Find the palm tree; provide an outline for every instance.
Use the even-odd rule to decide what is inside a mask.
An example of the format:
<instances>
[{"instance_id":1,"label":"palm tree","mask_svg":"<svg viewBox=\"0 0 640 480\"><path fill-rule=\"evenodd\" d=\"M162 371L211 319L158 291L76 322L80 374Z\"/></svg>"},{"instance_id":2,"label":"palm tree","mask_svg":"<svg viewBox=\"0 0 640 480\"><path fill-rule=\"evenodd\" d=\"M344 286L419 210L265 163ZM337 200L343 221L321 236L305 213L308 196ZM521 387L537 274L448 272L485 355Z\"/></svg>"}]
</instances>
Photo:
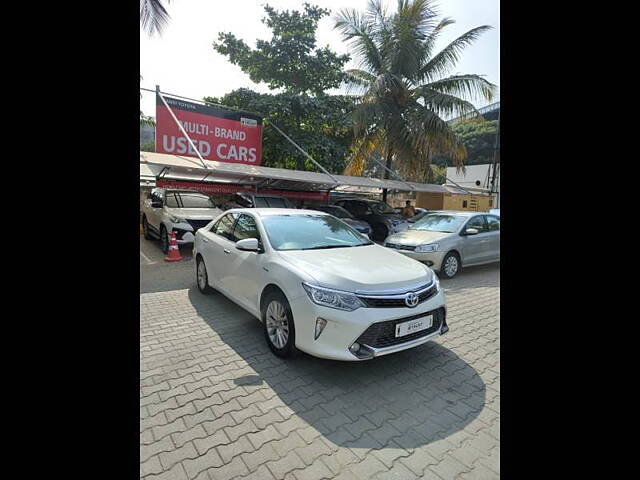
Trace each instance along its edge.
<instances>
[{"instance_id":1,"label":"palm tree","mask_svg":"<svg viewBox=\"0 0 640 480\"><path fill-rule=\"evenodd\" d=\"M155 33L162 33L162 31L168 22L170 17L166 9L161 0L140 0L140 20L141 26L150 37Z\"/></svg>"},{"instance_id":2,"label":"palm tree","mask_svg":"<svg viewBox=\"0 0 640 480\"><path fill-rule=\"evenodd\" d=\"M413 177L424 177L429 173L431 158L435 155L449 155L456 167L461 168L466 157L465 147L443 118L477 112L470 100L478 97L491 100L497 87L478 75L460 74L445 76L456 63L462 50L491 27L486 25L475 28L460 36L438 52L433 51L436 41L444 28L455 22L450 18L439 19L432 0L398 0L396 13L389 15L379 0L371 0L364 14L352 9L342 9L335 18L335 27L351 45L360 62L360 68L347 71L349 87L360 91L353 117L355 140L345 174L362 175L369 157L376 155L382 156L389 170L394 160ZM389 172L385 170L385 178L389 178ZM386 201L386 190L382 195Z\"/></svg>"}]
</instances>

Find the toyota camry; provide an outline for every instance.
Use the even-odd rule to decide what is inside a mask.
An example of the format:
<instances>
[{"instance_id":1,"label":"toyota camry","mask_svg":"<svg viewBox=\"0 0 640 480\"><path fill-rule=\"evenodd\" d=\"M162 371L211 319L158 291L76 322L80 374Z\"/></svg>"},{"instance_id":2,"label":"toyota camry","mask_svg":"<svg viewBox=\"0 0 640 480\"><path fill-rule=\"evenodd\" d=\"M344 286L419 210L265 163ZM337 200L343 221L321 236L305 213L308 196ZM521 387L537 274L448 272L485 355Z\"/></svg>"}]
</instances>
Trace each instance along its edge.
<instances>
[{"instance_id":1,"label":"toyota camry","mask_svg":"<svg viewBox=\"0 0 640 480\"><path fill-rule=\"evenodd\" d=\"M194 247L197 286L203 294L216 289L260 320L268 346L279 357L289 357L299 350L318 357L339 360L364 360L418 346L447 332L445 297L435 273L426 265L372 242L343 221L323 212L307 210L249 208L229 210L196 232Z\"/></svg>"}]
</instances>

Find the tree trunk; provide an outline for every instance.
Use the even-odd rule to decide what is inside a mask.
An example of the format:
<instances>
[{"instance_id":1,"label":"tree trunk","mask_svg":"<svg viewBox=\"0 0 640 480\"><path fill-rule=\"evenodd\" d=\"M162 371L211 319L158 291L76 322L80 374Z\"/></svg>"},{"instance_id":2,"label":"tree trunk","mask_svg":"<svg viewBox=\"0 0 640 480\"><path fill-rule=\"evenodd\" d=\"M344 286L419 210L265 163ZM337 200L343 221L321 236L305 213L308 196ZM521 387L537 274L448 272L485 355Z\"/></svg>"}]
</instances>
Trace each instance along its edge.
<instances>
[{"instance_id":1,"label":"tree trunk","mask_svg":"<svg viewBox=\"0 0 640 480\"><path fill-rule=\"evenodd\" d=\"M383 178L385 179L389 179L392 162L392 157L393 151L389 148L387 148L386 159L386 165L385 165L388 170L386 170L385 169ZM388 192L386 188L384 188L382 194L382 201L386 203L387 199L387 194Z\"/></svg>"}]
</instances>

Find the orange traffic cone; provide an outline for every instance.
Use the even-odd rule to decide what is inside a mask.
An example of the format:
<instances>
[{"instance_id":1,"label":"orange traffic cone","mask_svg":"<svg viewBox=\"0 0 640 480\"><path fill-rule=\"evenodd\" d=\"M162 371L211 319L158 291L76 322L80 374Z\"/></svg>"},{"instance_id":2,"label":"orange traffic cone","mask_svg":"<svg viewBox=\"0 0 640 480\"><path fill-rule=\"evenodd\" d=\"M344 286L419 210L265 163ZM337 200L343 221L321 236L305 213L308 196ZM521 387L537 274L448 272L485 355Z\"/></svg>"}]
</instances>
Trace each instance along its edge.
<instances>
[{"instance_id":1,"label":"orange traffic cone","mask_svg":"<svg viewBox=\"0 0 640 480\"><path fill-rule=\"evenodd\" d=\"M178 245L175 232L171 232L171 234L168 251L168 255L163 259L168 262L175 262L183 260L180 254Z\"/></svg>"}]
</instances>

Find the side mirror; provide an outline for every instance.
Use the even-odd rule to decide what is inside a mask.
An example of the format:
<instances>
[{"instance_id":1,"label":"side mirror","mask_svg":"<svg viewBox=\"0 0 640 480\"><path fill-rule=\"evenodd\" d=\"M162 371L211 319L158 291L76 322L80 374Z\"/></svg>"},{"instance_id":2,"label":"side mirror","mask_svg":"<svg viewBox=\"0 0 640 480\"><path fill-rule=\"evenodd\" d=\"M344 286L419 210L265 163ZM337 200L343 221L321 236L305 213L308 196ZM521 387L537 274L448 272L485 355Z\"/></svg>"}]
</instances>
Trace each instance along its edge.
<instances>
[{"instance_id":1,"label":"side mirror","mask_svg":"<svg viewBox=\"0 0 640 480\"><path fill-rule=\"evenodd\" d=\"M151 207L154 208L162 208L163 205L161 201L152 201L151 203Z\"/></svg>"},{"instance_id":2,"label":"side mirror","mask_svg":"<svg viewBox=\"0 0 640 480\"><path fill-rule=\"evenodd\" d=\"M258 239L254 238L246 238L248 239L243 239L236 242L236 249L244 251L253 251L258 252L260 249Z\"/></svg>"},{"instance_id":3,"label":"side mirror","mask_svg":"<svg viewBox=\"0 0 640 480\"><path fill-rule=\"evenodd\" d=\"M479 233L479 231L475 228L468 228L465 230L465 234L468 235L475 235Z\"/></svg>"}]
</instances>

